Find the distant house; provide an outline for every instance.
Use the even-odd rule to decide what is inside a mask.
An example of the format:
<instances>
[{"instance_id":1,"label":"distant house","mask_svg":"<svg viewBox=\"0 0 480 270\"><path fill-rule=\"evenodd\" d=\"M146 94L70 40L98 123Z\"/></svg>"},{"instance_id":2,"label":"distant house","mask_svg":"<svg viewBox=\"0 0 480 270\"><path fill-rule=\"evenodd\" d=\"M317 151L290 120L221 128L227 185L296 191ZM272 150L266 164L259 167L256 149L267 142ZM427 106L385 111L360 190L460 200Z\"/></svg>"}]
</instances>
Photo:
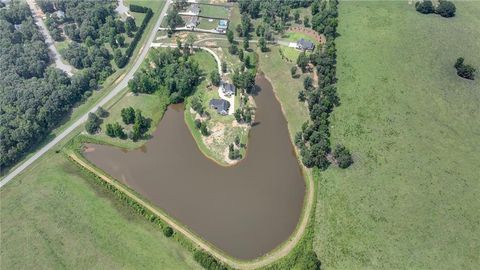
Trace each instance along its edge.
<instances>
[{"instance_id":1,"label":"distant house","mask_svg":"<svg viewBox=\"0 0 480 270\"><path fill-rule=\"evenodd\" d=\"M235 93L236 87L234 85L224 81L221 81L220 86L220 90L227 96L235 95Z\"/></svg>"},{"instance_id":2,"label":"distant house","mask_svg":"<svg viewBox=\"0 0 480 270\"><path fill-rule=\"evenodd\" d=\"M221 33L225 33L228 28L228 20L220 20L217 26L216 30Z\"/></svg>"},{"instance_id":3,"label":"distant house","mask_svg":"<svg viewBox=\"0 0 480 270\"><path fill-rule=\"evenodd\" d=\"M194 16L198 16L200 12L200 8L198 4L194 3L195 4L191 4L187 9L186 13L188 13L190 15Z\"/></svg>"},{"instance_id":4,"label":"distant house","mask_svg":"<svg viewBox=\"0 0 480 270\"><path fill-rule=\"evenodd\" d=\"M210 107L211 107L216 110L219 114L223 115L227 115L229 110L230 104L230 102L226 100L222 99L211 99L209 103Z\"/></svg>"},{"instance_id":5,"label":"distant house","mask_svg":"<svg viewBox=\"0 0 480 270\"><path fill-rule=\"evenodd\" d=\"M185 26L188 29L192 29L192 30L197 27L197 26L199 22L198 17L194 16L193 16L191 17L190 17Z\"/></svg>"},{"instance_id":6,"label":"distant house","mask_svg":"<svg viewBox=\"0 0 480 270\"><path fill-rule=\"evenodd\" d=\"M301 38L301 39L297 41L296 48L300 50L307 51L313 51L315 47L315 45L311 41Z\"/></svg>"},{"instance_id":7,"label":"distant house","mask_svg":"<svg viewBox=\"0 0 480 270\"><path fill-rule=\"evenodd\" d=\"M57 11L53 13L56 17L61 19L65 18L65 12L60 10Z\"/></svg>"}]
</instances>

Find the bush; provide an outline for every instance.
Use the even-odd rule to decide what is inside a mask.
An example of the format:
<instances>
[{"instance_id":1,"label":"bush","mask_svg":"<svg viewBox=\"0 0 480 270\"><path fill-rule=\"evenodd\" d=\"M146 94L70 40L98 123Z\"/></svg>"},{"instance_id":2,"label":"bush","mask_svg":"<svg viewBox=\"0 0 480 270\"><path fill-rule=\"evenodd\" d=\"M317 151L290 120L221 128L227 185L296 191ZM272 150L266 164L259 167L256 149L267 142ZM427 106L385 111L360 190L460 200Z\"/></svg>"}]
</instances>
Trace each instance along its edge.
<instances>
[{"instance_id":1,"label":"bush","mask_svg":"<svg viewBox=\"0 0 480 270\"><path fill-rule=\"evenodd\" d=\"M458 58L454 66L455 67L457 71L457 75L463 78L467 79L474 80L474 78L475 68L470 65L465 65L464 62L464 58L460 57L461 58Z\"/></svg>"},{"instance_id":2,"label":"bush","mask_svg":"<svg viewBox=\"0 0 480 270\"><path fill-rule=\"evenodd\" d=\"M143 13L147 13L149 9L149 8L133 4L130 4L129 8L131 12Z\"/></svg>"},{"instance_id":3,"label":"bush","mask_svg":"<svg viewBox=\"0 0 480 270\"><path fill-rule=\"evenodd\" d=\"M101 119L94 113L89 113L88 116L87 123L86 121L85 127L86 131L90 134L93 134L100 130Z\"/></svg>"},{"instance_id":4,"label":"bush","mask_svg":"<svg viewBox=\"0 0 480 270\"><path fill-rule=\"evenodd\" d=\"M108 135L110 137L115 137L115 134L113 126L111 123L108 123L106 126L106 135Z\"/></svg>"},{"instance_id":5,"label":"bush","mask_svg":"<svg viewBox=\"0 0 480 270\"><path fill-rule=\"evenodd\" d=\"M455 16L456 8L454 4L452 2L444 0L440 0L438 5L435 11L438 14L443 17L451 17Z\"/></svg>"},{"instance_id":6,"label":"bush","mask_svg":"<svg viewBox=\"0 0 480 270\"><path fill-rule=\"evenodd\" d=\"M170 237L172 236L174 232L172 228L169 226L165 226L163 229L163 233L166 237Z\"/></svg>"},{"instance_id":7,"label":"bush","mask_svg":"<svg viewBox=\"0 0 480 270\"><path fill-rule=\"evenodd\" d=\"M294 78L296 74L297 70L297 68L298 67L294 66L290 68L292 69L290 70L292 78Z\"/></svg>"},{"instance_id":8,"label":"bush","mask_svg":"<svg viewBox=\"0 0 480 270\"><path fill-rule=\"evenodd\" d=\"M102 107L101 106L97 108L96 114L101 118L103 118L108 117L109 113Z\"/></svg>"},{"instance_id":9,"label":"bush","mask_svg":"<svg viewBox=\"0 0 480 270\"><path fill-rule=\"evenodd\" d=\"M229 53L233 55L237 54L238 50L238 48L235 44L231 44L228 49Z\"/></svg>"},{"instance_id":10,"label":"bush","mask_svg":"<svg viewBox=\"0 0 480 270\"><path fill-rule=\"evenodd\" d=\"M200 128L202 125L202 123L200 119L196 119L194 122L194 124L196 129L200 129Z\"/></svg>"},{"instance_id":11,"label":"bush","mask_svg":"<svg viewBox=\"0 0 480 270\"><path fill-rule=\"evenodd\" d=\"M201 134L204 136L209 136L210 134L207 128L207 126L206 122L202 122L200 128Z\"/></svg>"},{"instance_id":12,"label":"bush","mask_svg":"<svg viewBox=\"0 0 480 270\"><path fill-rule=\"evenodd\" d=\"M337 145L334 150L333 155L338 164L339 167L342 168L348 168L352 163L353 165L353 160L351 155L349 151L342 145Z\"/></svg>"},{"instance_id":13,"label":"bush","mask_svg":"<svg viewBox=\"0 0 480 270\"><path fill-rule=\"evenodd\" d=\"M210 77L212 84L216 86L219 86L220 84L221 79L219 74L218 74L217 70L215 70L211 72Z\"/></svg>"},{"instance_id":14,"label":"bush","mask_svg":"<svg viewBox=\"0 0 480 270\"><path fill-rule=\"evenodd\" d=\"M434 12L434 8L432 3L433 2L429 0L425 0L423 1L419 1L415 3L416 10L421 13L424 14L429 14Z\"/></svg>"},{"instance_id":15,"label":"bush","mask_svg":"<svg viewBox=\"0 0 480 270\"><path fill-rule=\"evenodd\" d=\"M129 124L133 124L135 121L135 110L131 107L126 107L128 108L123 108L121 111L121 116L124 123L128 125Z\"/></svg>"},{"instance_id":16,"label":"bush","mask_svg":"<svg viewBox=\"0 0 480 270\"><path fill-rule=\"evenodd\" d=\"M194 253L194 259L203 267L208 270L227 270L228 268L209 254L201 250L196 250Z\"/></svg>"}]
</instances>

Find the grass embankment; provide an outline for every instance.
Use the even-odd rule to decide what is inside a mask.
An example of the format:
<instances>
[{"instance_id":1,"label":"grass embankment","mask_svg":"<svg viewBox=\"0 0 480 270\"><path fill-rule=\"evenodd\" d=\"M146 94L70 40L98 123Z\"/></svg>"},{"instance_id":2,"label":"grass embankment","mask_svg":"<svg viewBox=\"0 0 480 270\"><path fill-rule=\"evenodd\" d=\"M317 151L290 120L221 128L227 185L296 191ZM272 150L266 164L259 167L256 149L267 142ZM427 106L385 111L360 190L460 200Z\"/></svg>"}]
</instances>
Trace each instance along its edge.
<instances>
[{"instance_id":1,"label":"grass embankment","mask_svg":"<svg viewBox=\"0 0 480 270\"><path fill-rule=\"evenodd\" d=\"M244 126L234 125L235 119L233 115L229 115L223 116L218 114L215 110L210 107L209 102L212 98L220 98L218 92L218 88L210 85L210 80L209 76L211 72L218 72L216 61L211 54L202 50L198 50L192 57L197 61L204 72L204 79L197 89L193 96L189 98L186 104L184 115L185 115L185 121L202 153L213 160L222 165L228 165L225 159L228 154L228 147L230 143L233 143L236 136L240 138L241 143L246 145L248 140L248 129ZM199 129L196 128L194 123L196 115L191 113L190 108L190 102L193 97L198 97L211 117L207 122L208 130L212 133L207 137L202 136ZM240 148L240 153L245 157L246 148ZM239 105L235 103L235 108Z\"/></svg>"},{"instance_id":2,"label":"grass embankment","mask_svg":"<svg viewBox=\"0 0 480 270\"><path fill-rule=\"evenodd\" d=\"M191 254L176 242L166 238L156 225L149 222L130 207L115 199L113 193L98 185L73 163L67 160L62 153L45 156L25 173L0 190L1 203L0 208L1 243L0 248L1 260L0 269L22 269L35 268L56 269L60 268L75 269L88 269L149 268L156 267L164 269L201 269L193 260Z\"/></svg>"},{"instance_id":3,"label":"grass embankment","mask_svg":"<svg viewBox=\"0 0 480 270\"><path fill-rule=\"evenodd\" d=\"M274 89L274 91L281 104L283 111L288 123L289 132L292 142L296 132L300 130L303 123L309 119L309 113L306 104L299 103L298 96L298 92L303 89L303 79L308 75L312 76L312 74L306 73L295 79L290 76L290 68L295 65L282 59L280 54L279 49L284 47L276 46L271 46L269 53L259 53L260 62L259 63L260 69L270 81Z\"/></svg>"},{"instance_id":4,"label":"grass embankment","mask_svg":"<svg viewBox=\"0 0 480 270\"><path fill-rule=\"evenodd\" d=\"M453 66L457 57L463 56L478 69L480 65L480 2L454 2L457 8L456 17L448 19L418 13L408 2L340 2L339 35L337 40L338 58L338 92L342 105L334 110L331 121L332 144L343 143L353 152L355 165L347 170L332 168L321 174L317 210L317 238L315 247L326 269L429 269L433 268L454 269L472 269L480 266L480 211L479 189L480 147L480 79L469 81L458 77Z\"/></svg>"}]
</instances>

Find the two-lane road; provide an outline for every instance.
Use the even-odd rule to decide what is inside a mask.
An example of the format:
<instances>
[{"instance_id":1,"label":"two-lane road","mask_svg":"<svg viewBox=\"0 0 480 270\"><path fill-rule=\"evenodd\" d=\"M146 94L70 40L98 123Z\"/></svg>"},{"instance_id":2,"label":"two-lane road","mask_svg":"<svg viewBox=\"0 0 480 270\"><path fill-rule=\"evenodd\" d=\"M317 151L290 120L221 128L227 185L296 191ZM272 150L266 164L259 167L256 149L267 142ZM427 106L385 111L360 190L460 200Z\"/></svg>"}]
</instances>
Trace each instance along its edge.
<instances>
[{"instance_id":1,"label":"two-lane road","mask_svg":"<svg viewBox=\"0 0 480 270\"><path fill-rule=\"evenodd\" d=\"M127 86L129 81L140 66L147 55L151 43L153 42L161 23L167 12L170 2L167 0L156 23L151 32L146 42L142 48L140 54L132 67L124 77L115 87L112 91L79 119L73 123L65 130L54 138L54 139L25 161L19 166L3 178L0 182L0 188L1 188L15 177L22 172L44 154L51 149L58 143L66 137L78 127L86 121L89 113L97 110L99 106L103 106L122 91Z\"/></svg>"}]
</instances>

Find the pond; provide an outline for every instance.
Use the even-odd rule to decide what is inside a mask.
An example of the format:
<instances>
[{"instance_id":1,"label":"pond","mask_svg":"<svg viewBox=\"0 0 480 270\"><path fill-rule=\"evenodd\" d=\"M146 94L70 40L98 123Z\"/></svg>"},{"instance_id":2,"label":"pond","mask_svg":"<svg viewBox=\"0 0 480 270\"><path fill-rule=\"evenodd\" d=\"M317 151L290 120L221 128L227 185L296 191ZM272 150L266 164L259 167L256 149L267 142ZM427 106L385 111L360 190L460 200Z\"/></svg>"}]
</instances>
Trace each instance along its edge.
<instances>
[{"instance_id":1,"label":"pond","mask_svg":"<svg viewBox=\"0 0 480 270\"><path fill-rule=\"evenodd\" d=\"M137 192L198 235L232 257L245 260L253 259L266 254L288 239L293 232L300 218L305 194L305 183L288 133L287 124L270 83L260 74L256 79L258 93L254 96L257 107L255 123L250 132L247 157L235 166L223 167L207 158L201 153L184 121L183 105L170 105L152 137L142 148L129 151L106 145L87 144L84 155L88 160Z\"/></svg>"}]
</instances>

